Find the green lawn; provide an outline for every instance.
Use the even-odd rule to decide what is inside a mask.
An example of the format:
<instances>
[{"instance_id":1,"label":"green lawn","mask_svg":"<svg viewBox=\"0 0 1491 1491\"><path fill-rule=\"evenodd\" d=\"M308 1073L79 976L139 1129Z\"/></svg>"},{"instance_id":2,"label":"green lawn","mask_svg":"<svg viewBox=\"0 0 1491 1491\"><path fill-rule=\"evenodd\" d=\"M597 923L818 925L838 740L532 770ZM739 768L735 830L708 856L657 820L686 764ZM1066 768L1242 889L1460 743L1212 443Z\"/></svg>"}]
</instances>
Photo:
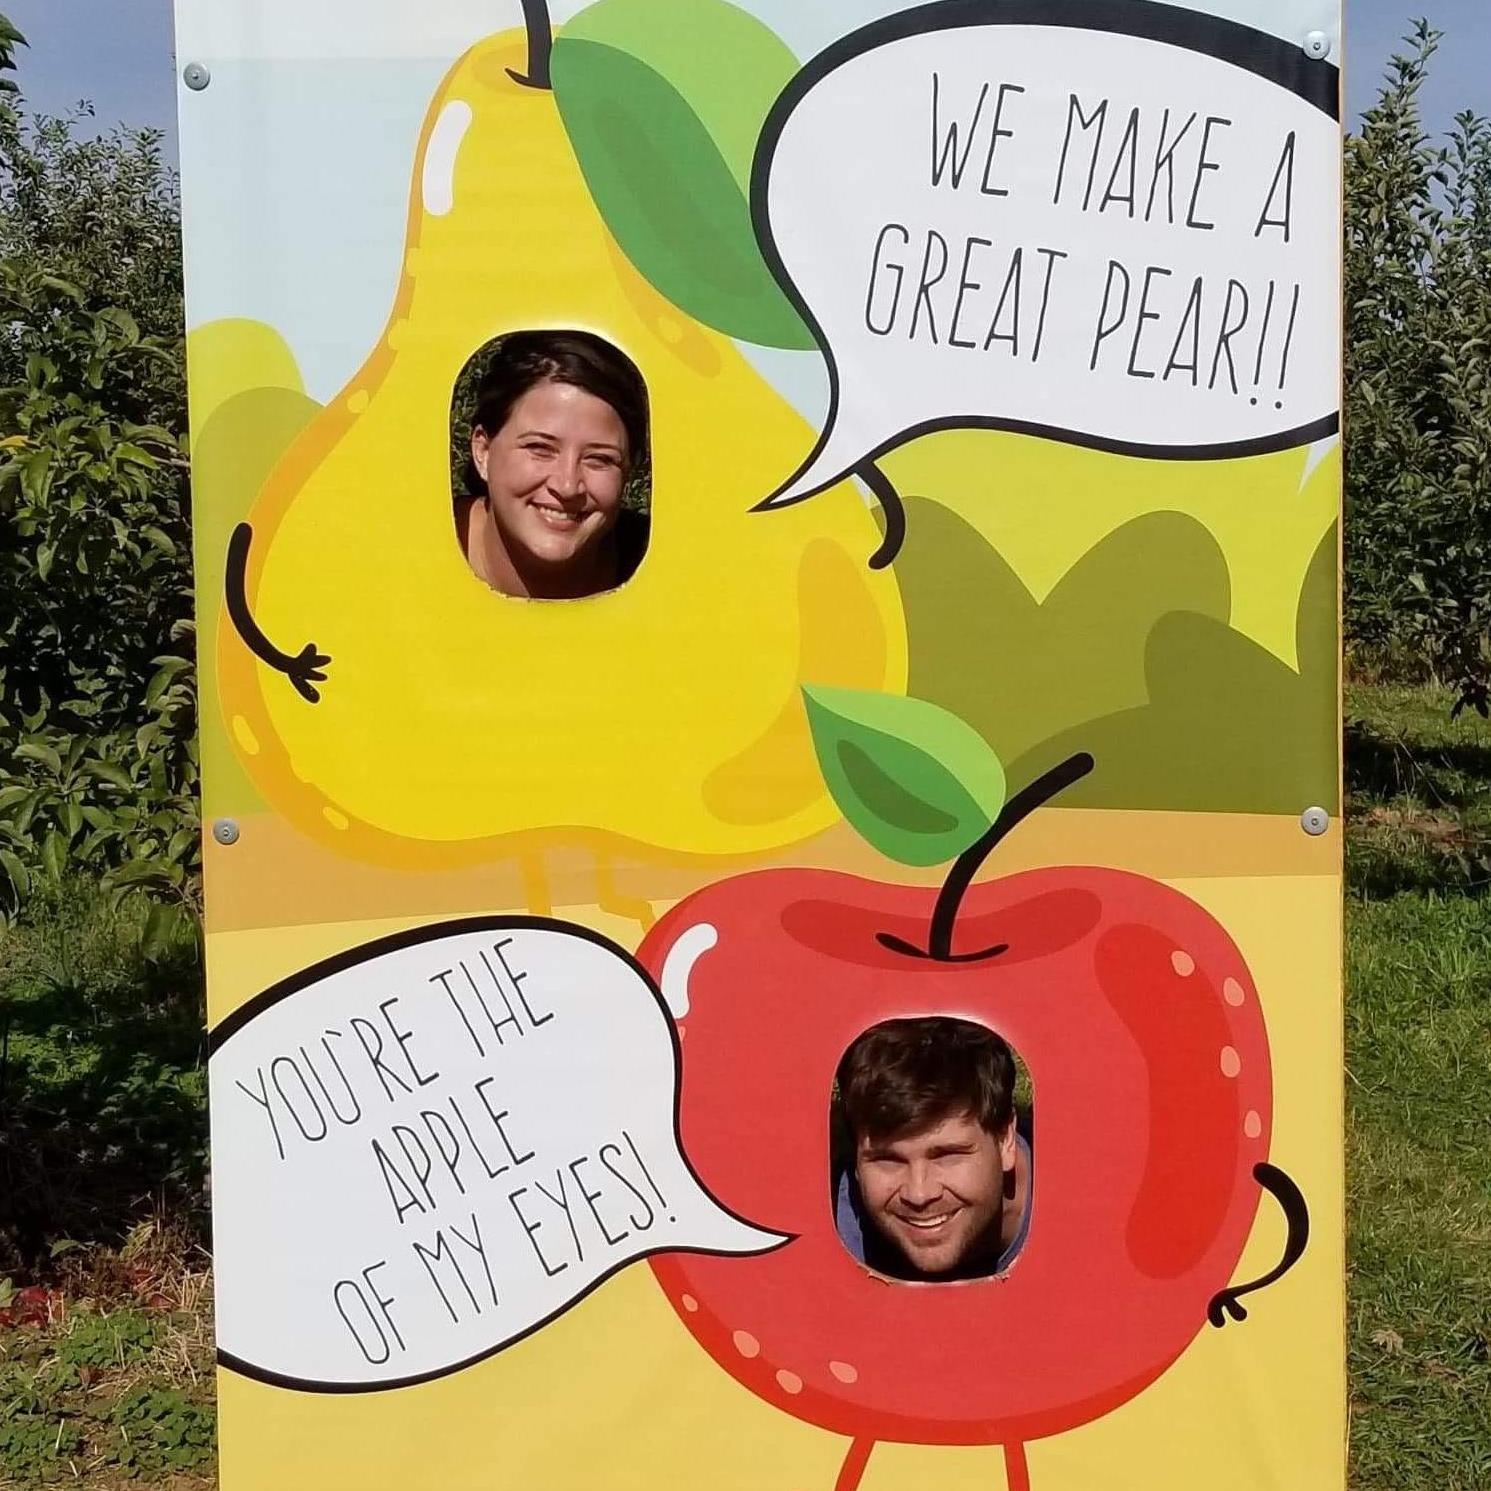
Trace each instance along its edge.
<instances>
[{"instance_id":1,"label":"green lawn","mask_svg":"<svg viewBox=\"0 0 1491 1491\"><path fill-rule=\"evenodd\" d=\"M1353 1487L1360 1491L1480 1491L1491 1485L1491 875L1491 727L1473 715L1449 722L1446 697L1422 690L1359 686L1348 695L1348 865L1347 942L1348 1163Z\"/></svg>"},{"instance_id":2,"label":"green lawn","mask_svg":"<svg viewBox=\"0 0 1491 1491\"><path fill-rule=\"evenodd\" d=\"M210 1485L211 1387L209 1281L198 1245L203 1092L195 951L189 945L150 965L137 954L138 917L85 894L54 905L32 928L0 933L0 1181L13 1196L44 1181L46 1215L0 1218L0 1340L0 1485L80 1482L95 1491L140 1483L196 1491ZM1352 1491L1484 1491L1491 1486L1491 727L1474 716L1450 721L1447 696L1428 689L1357 686L1348 695L1347 1047ZM4 1275L38 1239L79 1241L48 1265L60 1290L7 1296Z\"/></svg>"}]
</instances>

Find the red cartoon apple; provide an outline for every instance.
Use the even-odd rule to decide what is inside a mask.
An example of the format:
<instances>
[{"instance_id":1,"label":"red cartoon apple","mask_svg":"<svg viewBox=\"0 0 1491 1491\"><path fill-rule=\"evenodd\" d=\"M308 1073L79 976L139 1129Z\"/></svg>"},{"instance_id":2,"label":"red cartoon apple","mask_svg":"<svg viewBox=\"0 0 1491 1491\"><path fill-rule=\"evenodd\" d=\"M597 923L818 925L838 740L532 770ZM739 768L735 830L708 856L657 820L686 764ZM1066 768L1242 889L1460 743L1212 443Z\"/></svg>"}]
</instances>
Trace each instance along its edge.
<instances>
[{"instance_id":1,"label":"red cartoon apple","mask_svg":"<svg viewBox=\"0 0 1491 1491\"><path fill-rule=\"evenodd\" d=\"M764 1256L659 1255L651 1267L697 1341L745 1387L789 1413L855 1440L838 1485L855 1486L874 1440L1005 1446L1012 1486L1026 1484L1022 1444L1104 1415L1157 1379L1204 1326L1246 1317L1239 1297L1283 1274L1304 1249L1308 1212L1292 1181L1267 1163L1272 1115L1269 1046L1257 994L1237 947L1206 910L1161 883L1115 869L1059 867L971 883L991 851L1024 817L1093 768L1090 756L1074 757L1005 802L1003 771L982 739L961 721L919 700L811 689L807 706L824 775L847 819L878 848L905 863L955 862L939 892L817 871L767 871L720 882L679 903L648 935L639 956L669 990L686 980L680 1113L681 1142L702 1181L727 1208L793 1239ZM870 1272L841 1245L832 1219L828 1112L839 1057L862 1030L889 1017L954 1014L995 1028L1027 1062L1036 1099L1029 1240L1005 1277L953 1284L894 1282ZM1228 1287L1255 1217L1261 1183L1279 1198L1291 1226L1283 1259L1264 1279Z\"/></svg>"}]
</instances>

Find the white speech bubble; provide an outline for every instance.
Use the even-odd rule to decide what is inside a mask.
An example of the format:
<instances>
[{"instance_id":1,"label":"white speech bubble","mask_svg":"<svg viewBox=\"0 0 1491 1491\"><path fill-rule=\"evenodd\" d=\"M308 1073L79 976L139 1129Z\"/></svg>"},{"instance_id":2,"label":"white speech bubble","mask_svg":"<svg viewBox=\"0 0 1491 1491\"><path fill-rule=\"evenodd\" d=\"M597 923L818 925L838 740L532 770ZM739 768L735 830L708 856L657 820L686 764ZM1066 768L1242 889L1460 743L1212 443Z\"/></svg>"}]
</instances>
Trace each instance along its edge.
<instances>
[{"instance_id":1,"label":"white speech bubble","mask_svg":"<svg viewBox=\"0 0 1491 1491\"><path fill-rule=\"evenodd\" d=\"M439 1375L490 1355L554 1318L624 1264L660 1250L758 1254L787 1240L736 1218L706 1195L679 1148L676 1124L678 1051L675 1032L657 990L629 955L587 929L534 917L492 917L446 923L374 942L311 968L262 994L214 1031L211 1063L214 1235L218 1345L225 1364L262 1379L307 1389L350 1390L397 1386Z\"/></svg>"},{"instance_id":2,"label":"white speech bubble","mask_svg":"<svg viewBox=\"0 0 1491 1491\"><path fill-rule=\"evenodd\" d=\"M961 425L1022 431L1117 452L1196 460L1309 445L1336 430L1339 395L1339 184L1338 71L1282 40L1215 17L1137 0L945 0L873 23L811 61L777 102L763 132L753 176L753 216L766 260L817 336L831 367L833 393L828 420L814 452L762 508L803 500L916 434Z\"/></svg>"}]
</instances>

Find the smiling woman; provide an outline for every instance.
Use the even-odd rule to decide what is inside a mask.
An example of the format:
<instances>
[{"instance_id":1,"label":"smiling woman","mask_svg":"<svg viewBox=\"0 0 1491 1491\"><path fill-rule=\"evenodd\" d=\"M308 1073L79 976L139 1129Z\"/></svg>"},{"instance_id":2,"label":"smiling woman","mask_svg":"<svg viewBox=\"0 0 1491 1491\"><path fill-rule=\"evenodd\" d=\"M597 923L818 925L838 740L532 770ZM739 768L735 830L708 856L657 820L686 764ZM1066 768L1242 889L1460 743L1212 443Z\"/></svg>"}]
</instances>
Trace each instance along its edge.
<instances>
[{"instance_id":1,"label":"smiling woman","mask_svg":"<svg viewBox=\"0 0 1491 1491\"><path fill-rule=\"evenodd\" d=\"M1001 1037L980 1024L950 1016L887 1020L862 1033L843 1056L834 1088L832 1198L836 1230L848 1252L867 1267L891 1278L931 1284L985 1278L1007 1272L1024 1246L1029 1228L1033 1182L1029 1103L1016 1101L1021 1081L1013 1051Z\"/></svg>"},{"instance_id":2,"label":"smiling woman","mask_svg":"<svg viewBox=\"0 0 1491 1491\"><path fill-rule=\"evenodd\" d=\"M648 518L627 502L632 476L647 464L648 396L642 376L628 357L604 339L583 331L523 331L510 334L472 359L481 369L469 418L468 457L454 509L457 539L471 569L494 589L511 596L541 599L574 599L616 588L633 575L647 547Z\"/></svg>"}]
</instances>

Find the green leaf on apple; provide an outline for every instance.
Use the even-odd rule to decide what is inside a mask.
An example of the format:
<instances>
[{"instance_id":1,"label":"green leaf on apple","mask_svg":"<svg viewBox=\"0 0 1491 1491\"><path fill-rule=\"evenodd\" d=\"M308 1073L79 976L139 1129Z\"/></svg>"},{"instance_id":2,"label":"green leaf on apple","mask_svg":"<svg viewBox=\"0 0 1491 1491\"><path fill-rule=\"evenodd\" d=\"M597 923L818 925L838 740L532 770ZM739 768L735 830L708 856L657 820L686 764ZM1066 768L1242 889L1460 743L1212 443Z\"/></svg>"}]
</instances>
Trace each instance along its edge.
<instances>
[{"instance_id":1,"label":"green leaf on apple","mask_svg":"<svg viewBox=\"0 0 1491 1491\"><path fill-rule=\"evenodd\" d=\"M983 737L951 712L918 699L897 695L808 685L802 689L813 742L827 787L848 822L878 851L903 865L928 866L953 860L989 829L1006 801L1006 780L1002 765Z\"/></svg>"}]
</instances>

